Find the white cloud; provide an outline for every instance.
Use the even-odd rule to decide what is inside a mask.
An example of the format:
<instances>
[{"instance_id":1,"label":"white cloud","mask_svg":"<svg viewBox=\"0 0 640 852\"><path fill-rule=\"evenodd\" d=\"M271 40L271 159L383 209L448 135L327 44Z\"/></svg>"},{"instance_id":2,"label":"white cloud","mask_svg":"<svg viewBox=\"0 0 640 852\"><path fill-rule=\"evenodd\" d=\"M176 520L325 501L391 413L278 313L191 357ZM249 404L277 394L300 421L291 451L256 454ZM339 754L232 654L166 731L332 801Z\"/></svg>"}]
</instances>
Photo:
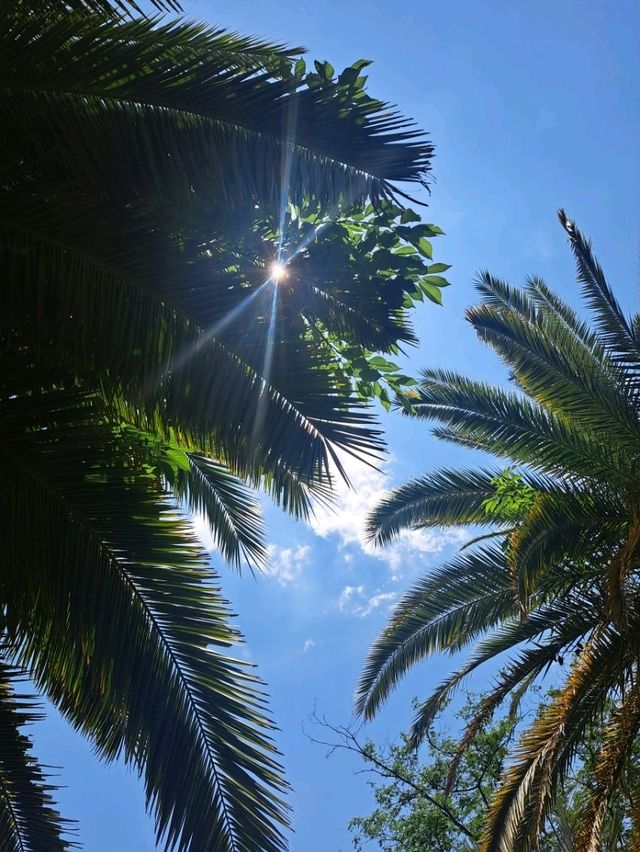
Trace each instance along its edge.
<instances>
[{"instance_id":1,"label":"white cloud","mask_svg":"<svg viewBox=\"0 0 640 852\"><path fill-rule=\"evenodd\" d=\"M431 529L402 531L393 543L382 548L374 546L368 539L366 533L367 516L389 492L387 474L351 459L343 460L351 485L351 489L340 476L335 478L334 487L337 500L334 507L317 506L309 524L317 535L324 538L334 535L339 536L341 547L356 546L367 555L383 560L389 565L394 580L400 579L407 564L421 558L441 552L445 546L466 541L467 535L462 531L446 531ZM345 561L350 561L347 555Z\"/></svg>"},{"instance_id":2,"label":"white cloud","mask_svg":"<svg viewBox=\"0 0 640 852\"><path fill-rule=\"evenodd\" d=\"M363 585L355 586L348 585L343 588L335 602L336 606L342 613L359 617L364 618L380 608L387 608L397 597L397 592L383 592L377 591L368 597Z\"/></svg>"},{"instance_id":3,"label":"white cloud","mask_svg":"<svg viewBox=\"0 0 640 852\"><path fill-rule=\"evenodd\" d=\"M216 547L211 534L209 523L201 513L197 512L192 515L192 522L194 531L200 542L203 547L210 552L216 549Z\"/></svg>"},{"instance_id":4,"label":"white cloud","mask_svg":"<svg viewBox=\"0 0 640 852\"><path fill-rule=\"evenodd\" d=\"M303 649L303 653L307 653L311 648L316 646L316 642L312 639L307 639L304 643Z\"/></svg>"},{"instance_id":5,"label":"white cloud","mask_svg":"<svg viewBox=\"0 0 640 852\"><path fill-rule=\"evenodd\" d=\"M271 543L268 547L267 569L265 573L275 578L281 585L285 586L299 580L304 569L308 563L312 548L308 545L299 545L295 547L284 548Z\"/></svg>"},{"instance_id":6,"label":"white cloud","mask_svg":"<svg viewBox=\"0 0 640 852\"><path fill-rule=\"evenodd\" d=\"M368 600L363 610L360 614L361 617L365 617L382 606L389 607L396 598L398 593L394 592L388 592L386 593L378 593L371 596Z\"/></svg>"},{"instance_id":7,"label":"white cloud","mask_svg":"<svg viewBox=\"0 0 640 852\"><path fill-rule=\"evenodd\" d=\"M346 585L340 593L337 599L336 604L340 611L351 611L353 605L352 601L355 599L362 598L364 590L364 585L357 586Z\"/></svg>"}]
</instances>

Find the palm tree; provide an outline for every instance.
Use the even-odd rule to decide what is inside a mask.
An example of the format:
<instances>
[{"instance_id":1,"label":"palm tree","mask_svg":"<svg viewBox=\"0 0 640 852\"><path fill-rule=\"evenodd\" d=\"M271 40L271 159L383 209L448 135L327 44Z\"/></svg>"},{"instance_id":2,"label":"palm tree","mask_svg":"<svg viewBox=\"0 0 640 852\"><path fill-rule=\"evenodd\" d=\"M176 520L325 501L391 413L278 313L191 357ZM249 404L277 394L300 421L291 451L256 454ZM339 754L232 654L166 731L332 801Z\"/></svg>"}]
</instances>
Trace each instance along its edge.
<instances>
[{"instance_id":1,"label":"palm tree","mask_svg":"<svg viewBox=\"0 0 640 852\"><path fill-rule=\"evenodd\" d=\"M566 673L555 699L523 734L488 812L482 850L534 850L554 795L582 739L595 725L604 727L589 803L573 842L575 851L597 850L608 803L619 786L640 727L640 491L637 484L640 465L640 315L626 319L583 235L561 210L559 217L569 237L592 322L589 326L539 279L531 278L523 289L514 288L484 273L477 284L484 300L466 314L481 340L491 346L509 368L514 390L499 388L442 370L426 370L415 399L415 415L436 422L435 437L491 454L510 467L435 471L399 487L370 516L370 534L381 545L393 539L401 529L429 526L489 528L450 561L424 576L404 597L371 650L357 692L357 711L372 718L404 672L420 660L437 652L455 653L475 642L470 658L420 705L411 733L416 746L433 718L459 684L481 665L511 651L460 743L460 754L507 696L516 700L555 663ZM637 778L625 778L635 820L639 816L640 794ZM630 848L640 848L640 822L636 822Z\"/></svg>"},{"instance_id":2,"label":"palm tree","mask_svg":"<svg viewBox=\"0 0 640 852\"><path fill-rule=\"evenodd\" d=\"M334 232L325 249L311 243L316 226L370 199L381 217L399 218L392 181L425 181L432 147L389 107L365 95L359 63L335 81L327 69L305 78L292 61L299 51L191 23L125 16L134 3L81 0L41 3L16 0L0 8L0 151L0 454L4 479L0 499L0 594L2 618L0 704L0 845L7 850L67 849L72 844L51 800L51 788L19 729L37 711L13 686L25 672L106 760L122 756L142 773L159 844L178 850L282 850L287 819L283 781L260 680L227 650L240 640L208 558L191 531L185 508L205 513L224 557L259 565L266 556L258 508L249 486L260 485L290 512L305 515L312 495L326 496L337 447L356 454L377 453L383 444L367 407L344 380L345 356L329 362L316 346L316 335L362 354L413 339L402 302L416 281L370 284L373 268L382 268L367 246L352 248ZM287 203L313 232L289 259L287 278L276 287L268 267L286 249ZM328 261L352 253L358 270Z\"/></svg>"}]
</instances>

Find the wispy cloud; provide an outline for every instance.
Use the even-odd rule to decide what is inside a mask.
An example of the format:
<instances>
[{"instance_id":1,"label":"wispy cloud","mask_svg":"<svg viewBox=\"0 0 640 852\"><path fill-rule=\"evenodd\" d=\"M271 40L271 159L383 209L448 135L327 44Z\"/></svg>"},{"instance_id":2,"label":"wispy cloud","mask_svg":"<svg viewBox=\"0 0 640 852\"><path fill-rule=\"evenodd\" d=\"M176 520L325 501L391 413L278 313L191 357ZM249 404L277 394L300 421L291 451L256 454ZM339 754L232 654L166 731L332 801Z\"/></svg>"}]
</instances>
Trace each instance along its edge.
<instances>
[{"instance_id":1,"label":"wispy cloud","mask_svg":"<svg viewBox=\"0 0 640 852\"><path fill-rule=\"evenodd\" d=\"M382 592L378 590L369 596L363 585L356 586L348 585L342 589L335 602L337 609L344 614L365 618L376 610L388 608L397 597L397 592Z\"/></svg>"},{"instance_id":2,"label":"wispy cloud","mask_svg":"<svg viewBox=\"0 0 640 852\"><path fill-rule=\"evenodd\" d=\"M284 586L299 581L304 570L309 565L311 554L311 545L300 545L293 547L284 548L272 543L268 547L267 569L266 573L271 576Z\"/></svg>"},{"instance_id":3,"label":"wispy cloud","mask_svg":"<svg viewBox=\"0 0 640 852\"><path fill-rule=\"evenodd\" d=\"M341 591L336 601L337 608L341 611L348 611L352 609L354 599L356 600L363 596L364 589L364 585L357 586L347 585Z\"/></svg>"},{"instance_id":4,"label":"wispy cloud","mask_svg":"<svg viewBox=\"0 0 640 852\"><path fill-rule=\"evenodd\" d=\"M373 469L357 461L347 460L345 464L352 488L339 478L335 479L336 505L330 509L319 505L310 521L311 527L318 536L325 538L335 535L339 538L341 547L355 546L367 555L385 561L390 567L393 579L400 579L408 564L440 552L448 545L463 542L467 537L463 531L416 530L404 530L393 543L383 548L375 547L368 539L366 533L366 522L369 514L389 492L389 476L384 471Z\"/></svg>"},{"instance_id":5,"label":"wispy cloud","mask_svg":"<svg viewBox=\"0 0 640 852\"><path fill-rule=\"evenodd\" d=\"M312 639L307 639L304 643L303 649L303 653L307 653L310 649L316 646L316 642Z\"/></svg>"},{"instance_id":6,"label":"wispy cloud","mask_svg":"<svg viewBox=\"0 0 640 852\"><path fill-rule=\"evenodd\" d=\"M397 592L387 592L383 593L379 592L368 598L366 605L360 614L361 618L367 616L376 610L382 608L386 609L390 607L397 597Z\"/></svg>"}]
</instances>

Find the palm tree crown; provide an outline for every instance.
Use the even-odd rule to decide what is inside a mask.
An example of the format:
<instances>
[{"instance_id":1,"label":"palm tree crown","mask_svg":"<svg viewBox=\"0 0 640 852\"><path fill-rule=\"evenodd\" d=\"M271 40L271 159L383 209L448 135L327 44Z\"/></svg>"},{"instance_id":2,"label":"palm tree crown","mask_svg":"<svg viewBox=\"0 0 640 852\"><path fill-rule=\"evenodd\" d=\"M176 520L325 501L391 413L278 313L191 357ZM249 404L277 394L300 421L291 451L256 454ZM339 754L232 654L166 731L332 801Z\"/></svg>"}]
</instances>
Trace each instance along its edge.
<instances>
[{"instance_id":1,"label":"palm tree crown","mask_svg":"<svg viewBox=\"0 0 640 852\"><path fill-rule=\"evenodd\" d=\"M597 759L593 789L583 822L574 840L575 851L597 850L608 803L628 768L627 759L640 728L640 558L640 403L640 315L626 319L583 235L561 210L560 219L568 235L592 321L589 326L539 279L531 278L521 290L483 273L477 285L483 301L466 314L481 340L492 347L508 367L515 390L503 390L442 369L425 371L415 402L415 416L437 422L436 437L488 453L508 464L508 469L437 470L396 489L370 516L370 535L382 545L406 527L483 525L490 530L449 562L423 577L403 598L371 651L357 691L357 710L371 718L402 675L419 660L441 651L454 652L476 643L469 659L420 706L412 731L416 745L455 687L483 663L511 651L481 709L462 737L461 751L508 696L515 700L555 663L565 667L566 677L556 697L523 735L489 811L482 850L534 850L555 792L584 734L594 725L604 725L604 744ZM633 843L640 844L640 823L635 825ZM637 804L640 790L633 787L629 796Z\"/></svg>"},{"instance_id":2,"label":"palm tree crown","mask_svg":"<svg viewBox=\"0 0 640 852\"><path fill-rule=\"evenodd\" d=\"M50 788L17 727L36 712L10 685L25 671L107 760L121 755L142 773L159 841L171 850L282 850L287 819L283 779L261 684L248 665L228 654L240 639L205 553L192 533L184 507L204 513L225 558L260 565L266 556L259 511L248 485L261 485L288 510L304 515L312 495L327 496L330 462L338 447L357 454L378 453L383 443L365 401L344 378L344 362L413 341L405 303L426 271L423 249L395 254L395 242L418 243L427 236L393 201L395 181L425 182L432 146L390 107L366 95L360 62L336 79L326 63L307 76L294 61L299 51L191 23L122 16L136 3L83 0L38 3L16 0L0 8L0 176L0 454L4 478L0 499L0 595L2 638L0 718L7 734L0 744L0 844L4 850L68 849L67 825L52 806ZM294 238L283 284L270 281L269 265ZM385 257L374 251L379 230L388 236ZM158 9L175 8L174 0L156 0Z\"/></svg>"}]
</instances>

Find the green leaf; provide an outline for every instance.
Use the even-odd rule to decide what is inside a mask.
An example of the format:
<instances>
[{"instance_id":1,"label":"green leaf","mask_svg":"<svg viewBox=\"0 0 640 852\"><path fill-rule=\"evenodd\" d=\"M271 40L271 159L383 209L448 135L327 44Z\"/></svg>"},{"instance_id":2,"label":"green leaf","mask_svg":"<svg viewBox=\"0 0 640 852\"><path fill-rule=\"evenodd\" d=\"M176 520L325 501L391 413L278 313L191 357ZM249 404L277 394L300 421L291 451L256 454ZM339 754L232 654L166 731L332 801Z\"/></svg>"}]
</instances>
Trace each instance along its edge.
<instances>
[{"instance_id":1,"label":"green leaf","mask_svg":"<svg viewBox=\"0 0 640 852\"><path fill-rule=\"evenodd\" d=\"M387 360L380 356L376 356L369 359L369 366L381 371L382 372L392 372L398 370L399 368L396 364L392 362Z\"/></svg>"},{"instance_id":2,"label":"green leaf","mask_svg":"<svg viewBox=\"0 0 640 852\"><path fill-rule=\"evenodd\" d=\"M424 237L422 237L418 240L417 247L421 254L429 259L432 259L432 251L433 251L431 242Z\"/></svg>"},{"instance_id":3,"label":"green leaf","mask_svg":"<svg viewBox=\"0 0 640 852\"><path fill-rule=\"evenodd\" d=\"M360 373L362 379L367 382L376 382L381 378L380 373L377 369L373 369L367 365L361 368Z\"/></svg>"},{"instance_id":4,"label":"green leaf","mask_svg":"<svg viewBox=\"0 0 640 852\"><path fill-rule=\"evenodd\" d=\"M414 222L419 222L421 218L419 214L410 208L405 208L402 212L400 219L402 224L406 224Z\"/></svg>"},{"instance_id":5,"label":"green leaf","mask_svg":"<svg viewBox=\"0 0 640 852\"><path fill-rule=\"evenodd\" d=\"M181 450L173 448L167 448L164 453L165 458L170 462L176 471L184 471L189 472L190 468L189 459L187 453Z\"/></svg>"},{"instance_id":6,"label":"green leaf","mask_svg":"<svg viewBox=\"0 0 640 852\"><path fill-rule=\"evenodd\" d=\"M338 81L339 85L343 85L348 86L354 84L358 78L359 74L358 69L351 67L349 67L344 69L338 77Z\"/></svg>"},{"instance_id":7,"label":"green leaf","mask_svg":"<svg viewBox=\"0 0 640 852\"><path fill-rule=\"evenodd\" d=\"M436 275L428 275L423 277L423 282L440 288L450 286L450 282L446 279L440 276Z\"/></svg>"},{"instance_id":8,"label":"green leaf","mask_svg":"<svg viewBox=\"0 0 640 852\"><path fill-rule=\"evenodd\" d=\"M431 274L434 273L438 273L443 272L452 267L448 264L442 263L436 263L427 267L427 272Z\"/></svg>"},{"instance_id":9,"label":"green leaf","mask_svg":"<svg viewBox=\"0 0 640 852\"><path fill-rule=\"evenodd\" d=\"M328 61L322 62L317 61L314 61L314 65L319 76L328 82L332 79L334 72L334 68Z\"/></svg>"},{"instance_id":10,"label":"green leaf","mask_svg":"<svg viewBox=\"0 0 640 852\"><path fill-rule=\"evenodd\" d=\"M440 288L434 285L427 283L423 283L421 287L426 296L433 302L439 305L443 304L442 303L442 296Z\"/></svg>"},{"instance_id":11,"label":"green leaf","mask_svg":"<svg viewBox=\"0 0 640 852\"><path fill-rule=\"evenodd\" d=\"M413 386L417 384L417 380L413 377L402 374L397 374L393 376L394 381L399 385L408 386Z\"/></svg>"}]
</instances>

